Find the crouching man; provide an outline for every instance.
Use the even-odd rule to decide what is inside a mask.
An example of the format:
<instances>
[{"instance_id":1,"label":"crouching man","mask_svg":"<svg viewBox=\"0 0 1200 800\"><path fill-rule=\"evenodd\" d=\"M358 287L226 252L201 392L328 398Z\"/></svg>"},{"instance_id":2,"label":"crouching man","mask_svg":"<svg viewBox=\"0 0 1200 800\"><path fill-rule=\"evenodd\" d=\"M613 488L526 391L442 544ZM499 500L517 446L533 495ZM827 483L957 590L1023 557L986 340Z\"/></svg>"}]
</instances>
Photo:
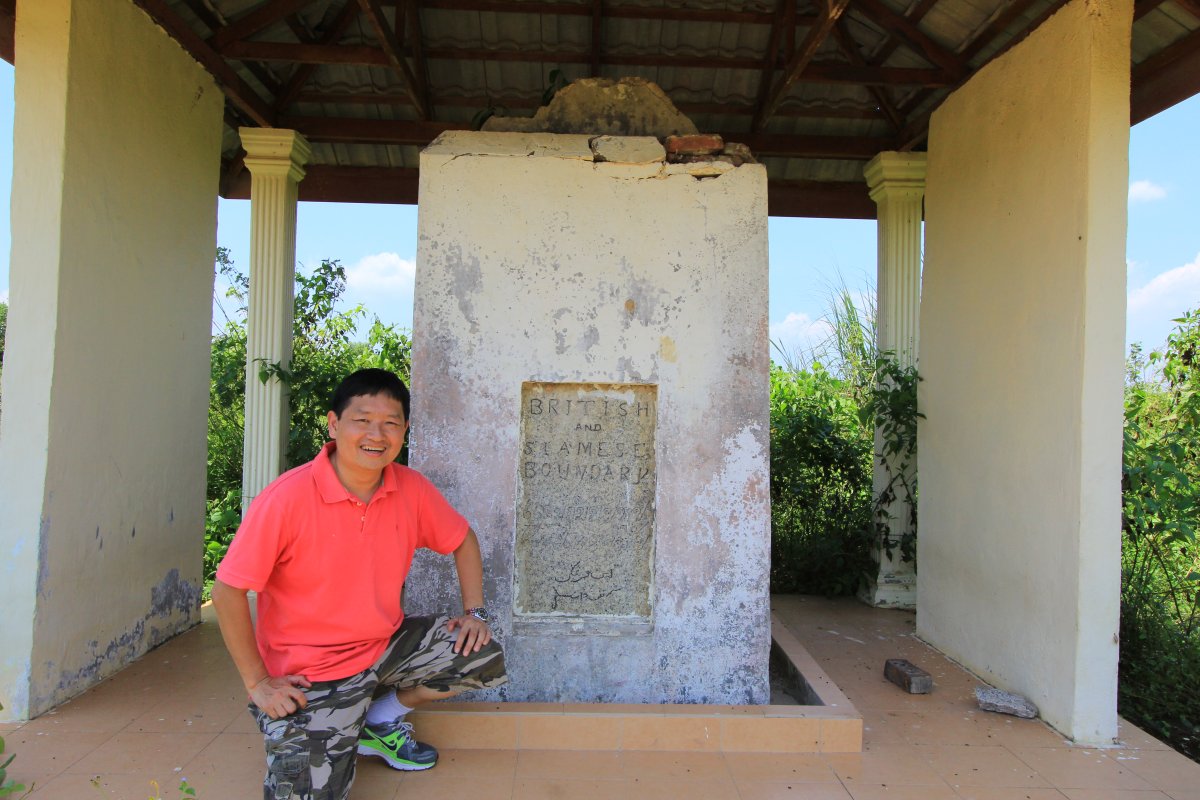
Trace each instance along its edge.
<instances>
[{"instance_id":1,"label":"crouching man","mask_svg":"<svg viewBox=\"0 0 1200 800\"><path fill-rule=\"evenodd\" d=\"M507 679L501 650L493 639L483 601L481 554L477 538L466 522L423 475L396 463L408 427L409 393L403 382L391 372L369 368L348 376L334 392L328 417L329 442L313 461L283 474L254 499L218 571L212 594L223 637L249 694L250 708L264 736L267 765L264 800L345 800L354 778L356 754L379 757L398 770L424 770L436 765L437 751L416 740L404 716L418 705L467 690L501 685ZM417 547L454 555L464 611L456 617L406 617L401 606L401 591ZM252 623L247 591L257 592L257 624Z\"/></svg>"}]
</instances>

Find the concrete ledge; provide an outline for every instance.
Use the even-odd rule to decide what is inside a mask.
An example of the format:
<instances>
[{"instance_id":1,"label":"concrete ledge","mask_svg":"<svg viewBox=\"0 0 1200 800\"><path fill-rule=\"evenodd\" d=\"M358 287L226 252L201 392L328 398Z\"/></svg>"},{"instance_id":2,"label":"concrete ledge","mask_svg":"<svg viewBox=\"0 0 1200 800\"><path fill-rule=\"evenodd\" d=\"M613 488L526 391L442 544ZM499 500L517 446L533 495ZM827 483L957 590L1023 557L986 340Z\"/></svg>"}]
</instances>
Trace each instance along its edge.
<instances>
[{"instance_id":1,"label":"concrete ledge","mask_svg":"<svg viewBox=\"0 0 1200 800\"><path fill-rule=\"evenodd\" d=\"M410 719L416 724L422 739L442 748L474 749L757 752L786 753L853 753L862 751L862 717L791 633L772 616L773 642L776 651L786 657L814 701L813 705L742 705L503 703L444 702L414 712Z\"/></svg>"}]
</instances>

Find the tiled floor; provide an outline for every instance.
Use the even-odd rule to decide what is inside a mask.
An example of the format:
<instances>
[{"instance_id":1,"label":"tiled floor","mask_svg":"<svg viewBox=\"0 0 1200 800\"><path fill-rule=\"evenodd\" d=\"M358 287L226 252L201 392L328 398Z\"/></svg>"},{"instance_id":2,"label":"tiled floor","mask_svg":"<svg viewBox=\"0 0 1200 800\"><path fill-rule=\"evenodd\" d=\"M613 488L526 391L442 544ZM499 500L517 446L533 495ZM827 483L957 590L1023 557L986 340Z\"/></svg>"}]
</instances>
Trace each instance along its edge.
<instances>
[{"instance_id":1,"label":"tiled floor","mask_svg":"<svg viewBox=\"0 0 1200 800\"><path fill-rule=\"evenodd\" d=\"M362 760L352 796L356 800L457 797L485 800L593 799L769 800L773 798L943 800L1200 800L1200 767L1130 725L1122 724L1123 746L1109 749L1073 748L1045 724L977 711L972 695L976 680L912 637L912 614L869 609L854 602L780 596L775 611L864 715L864 752L790 755L758 753L460 749L444 751L437 769L419 774L396 774L374 760ZM123 798L145 800L159 783L163 798L177 798L179 779L186 777L202 800L250 800L261 797L261 741L244 709L243 695L214 623L208 621L60 709L23 725L0 724L0 730L16 758L9 775L35 786L31 799ZM933 674L936 688L931 695L909 696L881 678L885 658L904 657Z\"/></svg>"}]
</instances>

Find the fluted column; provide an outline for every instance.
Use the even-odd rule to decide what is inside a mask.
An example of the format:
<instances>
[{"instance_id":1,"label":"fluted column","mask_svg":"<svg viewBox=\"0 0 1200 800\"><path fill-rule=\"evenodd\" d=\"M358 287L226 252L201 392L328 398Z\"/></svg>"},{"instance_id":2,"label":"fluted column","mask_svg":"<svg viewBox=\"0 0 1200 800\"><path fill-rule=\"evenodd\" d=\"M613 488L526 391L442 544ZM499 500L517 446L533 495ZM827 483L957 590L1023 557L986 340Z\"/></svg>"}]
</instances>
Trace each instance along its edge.
<instances>
[{"instance_id":1,"label":"fluted column","mask_svg":"<svg viewBox=\"0 0 1200 800\"><path fill-rule=\"evenodd\" d=\"M926 157L924 153L882 152L869 162L864 171L871 197L878 209L877 325L877 345L881 353L890 352L902 366L913 367L917 362L922 246L922 211L925 183ZM898 543L910 526L912 498L903 487L915 479L915 454L905 466L899 459L885 455L883 437L877 429L875 437L875 460L874 495L877 499L886 493L894 498L883 510L891 546L886 548L881 540L875 544L880 569L863 594L863 599L875 606L916 608L916 573L914 563L903 561Z\"/></svg>"},{"instance_id":2,"label":"fluted column","mask_svg":"<svg viewBox=\"0 0 1200 800\"><path fill-rule=\"evenodd\" d=\"M251 172L251 236L249 306L248 312L246 401L243 470L243 509L269 482L283 472L289 419L287 388L276 376L261 380L262 369L273 364L289 367L292 353L297 191L311 150L307 141L297 131L281 129L240 128L241 143L246 152L245 165Z\"/></svg>"}]
</instances>

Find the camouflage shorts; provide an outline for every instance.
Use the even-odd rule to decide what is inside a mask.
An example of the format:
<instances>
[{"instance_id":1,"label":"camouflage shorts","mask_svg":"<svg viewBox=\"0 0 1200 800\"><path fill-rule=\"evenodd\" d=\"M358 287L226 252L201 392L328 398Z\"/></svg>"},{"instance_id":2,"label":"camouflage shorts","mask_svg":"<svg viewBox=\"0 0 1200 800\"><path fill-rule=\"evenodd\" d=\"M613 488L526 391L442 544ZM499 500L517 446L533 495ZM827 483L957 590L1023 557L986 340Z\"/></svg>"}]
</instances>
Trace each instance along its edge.
<instances>
[{"instance_id":1,"label":"camouflage shorts","mask_svg":"<svg viewBox=\"0 0 1200 800\"><path fill-rule=\"evenodd\" d=\"M406 617L375 664L363 672L342 680L315 683L306 691L307 707L285 718L273 719L252 704L249 708L265 738L267 769L264 785L264 800L345 800L354 778L357 740L370 700L396 689L426 687L449 693L502 685L507 679L502 651L495 640L478 652L470 655L455 654L451 648L458 635L445 629L450 617Z\"/></svg>"}]
</instances>

